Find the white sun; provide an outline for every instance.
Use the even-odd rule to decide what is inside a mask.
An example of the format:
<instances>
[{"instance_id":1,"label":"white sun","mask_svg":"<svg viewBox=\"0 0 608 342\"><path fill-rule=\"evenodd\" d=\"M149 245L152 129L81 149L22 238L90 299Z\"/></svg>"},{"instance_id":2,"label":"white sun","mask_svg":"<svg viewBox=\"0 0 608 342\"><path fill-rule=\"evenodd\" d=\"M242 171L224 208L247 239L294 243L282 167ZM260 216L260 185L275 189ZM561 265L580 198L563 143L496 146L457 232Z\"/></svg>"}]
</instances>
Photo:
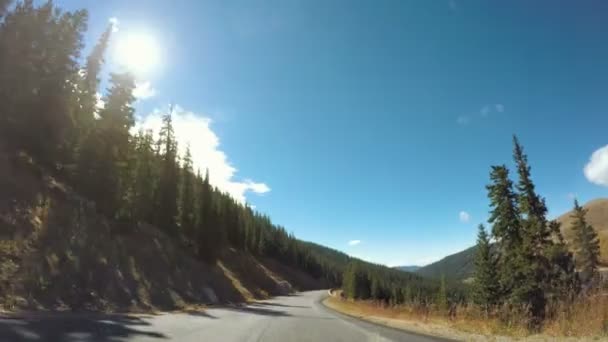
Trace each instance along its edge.
<instances>
[{"instance_id":1,"label":"white sun","mask_svg":"<svg viewBox=\"0 0 608 342\"><path fill-rule=\"evenodd\" d=\"M115 56L118 63L135 73L143 73L150 72L160 64L160 49L157 42L152 35L141 33L120 33L116 43Z\"/></svg>"}]
</instances>

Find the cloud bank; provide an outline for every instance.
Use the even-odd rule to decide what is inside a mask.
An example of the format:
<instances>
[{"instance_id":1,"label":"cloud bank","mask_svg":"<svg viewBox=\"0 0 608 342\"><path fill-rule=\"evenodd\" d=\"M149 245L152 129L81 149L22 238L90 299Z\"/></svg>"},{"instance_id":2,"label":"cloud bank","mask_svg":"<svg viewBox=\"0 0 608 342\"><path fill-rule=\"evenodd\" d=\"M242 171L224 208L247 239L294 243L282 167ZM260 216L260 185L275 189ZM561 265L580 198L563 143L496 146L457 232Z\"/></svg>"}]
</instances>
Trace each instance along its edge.
<instances>
[{"instance_id":1,"label":"cloud bank","mask_svg":"<svg viewBox=\"0 0 608 342\"><path fill-rule=\"evenodd\" d=\"M152 97L156 95L157 94L156 89L154 89L149 81L136 81L135 83L136 87L133 91L133 96L139 100L147 99Z\"/></svg>"},{"instance_id":2,"label":"cloud bank","mask_svg":"<svg viewBox=\"0 0 608 342\"><path fill-rule=\"evenodd\" d=\"M355 246L360 244L361 242L361 240L350 240L348 243L349 246Z\"/></svg>"},{"instance_id":3,"label":"cloud bank","mask_svg":"<svg viewBox=\"0 0 608 342\"><path fill-rule=\"evenodd\" d=\"M220 148L220 140L210 127L212 121L208 118L183 109L176 105L173 114L173 125L181 153L184 153L186 146L190 146L194 168L204 174L205 170L209 170L211 184L228 193L236 200L242 203L246 202L246 193L250 192L261 195L267 193L272 189L266 184L247 179L238 180L236 176L237 170L229 161L227 156ZM166 111L156 110L139 120L136 129L152 130L156 136L162 125L162 116Z\"/></svg>"},{"instance_id":4,"label":"cloud bank","mask_svg":"<svg viewBox=\"0 0 608 342\"><path fill-rule=\"evenodd\" d=\"M584 166L584 174L588 181L594 184L608 187L608 145L607 145L593 152L588 163Z\"/></svg>"}]
</instances>

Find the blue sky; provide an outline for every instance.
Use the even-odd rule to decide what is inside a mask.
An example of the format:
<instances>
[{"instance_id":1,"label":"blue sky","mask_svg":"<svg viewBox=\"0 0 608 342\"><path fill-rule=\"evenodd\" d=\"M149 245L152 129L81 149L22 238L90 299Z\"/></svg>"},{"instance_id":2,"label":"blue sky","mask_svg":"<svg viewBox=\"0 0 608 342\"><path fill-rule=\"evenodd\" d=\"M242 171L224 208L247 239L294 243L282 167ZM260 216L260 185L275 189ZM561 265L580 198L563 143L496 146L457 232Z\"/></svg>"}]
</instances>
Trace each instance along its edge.
<instances>
[{"instance_id":1,"label":"blue sky","mask_svg":"<svg viewBox=\"0 0 608 342\"><path fill-rule=\"evenodd\" d=\"M607 195L608 175L608 149L599 150L608 144L608 45L606 41L608 4L602 1L382 1L245 1L61 0L56 2L65 9L89 8L90 24L87 37L88 49L113 16L119 23L115 39L130 32L143 32L157 41L162 53L158 67L138 77L143 85L149 82L148 92L137 103L143 126L154 127L158 113L170 103L178 104L184 139L198 146L199 165L210 167L217 184L247 201L301 238L320 243L372 261L390 265L426 263L474 244L477 224L487 219L488 203L485 190L490 164L511 163L511 135L516 132L527 150L539 192L546 197L552 216L567 211L575 194L582 202ZM594 151L598 151L586 177L584 170Z\"/></svg>"}]
</instances>

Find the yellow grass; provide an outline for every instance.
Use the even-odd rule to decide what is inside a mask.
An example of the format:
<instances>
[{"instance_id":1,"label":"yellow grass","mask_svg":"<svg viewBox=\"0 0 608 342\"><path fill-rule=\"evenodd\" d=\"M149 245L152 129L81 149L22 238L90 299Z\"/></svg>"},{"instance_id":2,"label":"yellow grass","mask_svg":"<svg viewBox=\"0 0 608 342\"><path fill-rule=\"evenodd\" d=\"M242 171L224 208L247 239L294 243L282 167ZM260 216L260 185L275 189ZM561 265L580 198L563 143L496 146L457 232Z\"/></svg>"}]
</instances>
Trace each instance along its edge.
<instances>
[{"instance_id":1,"label":"yellow grass","mask_svg":"<svg viewBox=\"0 0 608 342\"><path fill-rule=\"evenodd\" d=\"M581 298L571 305L559 304L547 308L547 317L539 333L533 335L526 327L525 321L517 312L499 309L495 314L487 315L475 306L459 306L450 313L427 307L412 305L390 306L370 301L359 301L345 300L338 297L330 297L324 301L325 305L339 312L384 325L425 334L449 337L470 341L494 339L507 340L512 338L539 341L568 340L608 340L608 296L604 294L597 294Z\"/></svg>"}]
</instances>

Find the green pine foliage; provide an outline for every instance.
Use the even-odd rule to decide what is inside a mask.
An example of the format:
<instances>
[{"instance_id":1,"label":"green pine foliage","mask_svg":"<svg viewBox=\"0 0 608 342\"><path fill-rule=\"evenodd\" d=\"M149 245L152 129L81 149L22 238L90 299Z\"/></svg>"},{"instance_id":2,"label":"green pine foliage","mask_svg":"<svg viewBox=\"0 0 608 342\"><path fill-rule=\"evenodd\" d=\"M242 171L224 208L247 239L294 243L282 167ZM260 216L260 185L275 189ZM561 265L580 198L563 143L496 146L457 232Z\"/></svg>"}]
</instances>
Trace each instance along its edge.
<instances>
[{"instance_id":1,"label":"green pine foliage","mask_svg":"<svg viewBox=\"0 0 608 342\"><path fill-rule=\"evenodd\" d=\"M81 65L83 42L82 36L87 25L88 13L84 10L69 12L62 11L51 1L38 5L32 0L17 1L16 6L8 6L10 1L0 0L0 117L0 140L15 153L25 152L82 195L101 213L118 224L124 231L135 232L138 225L152 223L204 261L214 263L228 247L244 250L261 257L271 257L305 271L316 277L325 279L328 285L342 284L342 273L351 258L342 253L320 246L298 240L284 228L273 223L268 216L254 211L213 186L208 170L203 177L195 171L190 150L180 151L174 131L171 110L163 116L162 128L156 137L152 131L131 132L135 122L134 96L135 80L129 73L113 73L109 75L109 87L103 96L104 108L97 108L97 95L106 52L112 38L112 26L106 29Z\"/></svg>"},{"instance_id":2,"label":"green pine foliage","mask_svg":"<svg viewBox=\"0 0 608 342\"><path fill-rule=\"evenodd\" d=\"M579 282L572 255L568 250L560 231L559 223L548 220L545 200L537 194L531 175L531 168L523 148L515 136L513 157L519 179L515 187L510 179L508 167L501 165L492 167L490 174L491 183L487 186L491 209L489 221L492 226L492 237L495 246L490 246L488 237L482 227L479 234L476 263L474 296L478 304L485 306L487 312L490 306L506 304L518 306L527 316L530 328L537 329L545 318L546 308L549 303L573 298L579 291ZM495 257L496 275L492 274L491 267ZM498 291L495 290L494 278L498 279Z\"/></svg>"},{"instance_id":3,"label":"green pine foliage","mask_svg":"<svg viewBox=\"0 0 608 342\"><path fill-rule=\"evenodd\" d=\"M598 279L599 251L599 242L597 234L591 225L588 224L585 217L587 211L579 205L576 199L574 205L574 211L572 215L574 220L572 224L573 231L575 235L574 241L576 257L576 263L580 271L580 278L583 283L588 286L596 283Z\"/></svg>"},{"instance_id":4,"label":"green pine foliage","mask_svg":"<svg viewBox=\"0 0 608 342\"><path fill-rule=\"evenodd\" d=\"M475 270L473 288L473 298L476 303L487 310L498 302L500 291L495 259L491 247L488 235L483 225L479 225L475 263Z\"/></svg>"}]
</instances>

